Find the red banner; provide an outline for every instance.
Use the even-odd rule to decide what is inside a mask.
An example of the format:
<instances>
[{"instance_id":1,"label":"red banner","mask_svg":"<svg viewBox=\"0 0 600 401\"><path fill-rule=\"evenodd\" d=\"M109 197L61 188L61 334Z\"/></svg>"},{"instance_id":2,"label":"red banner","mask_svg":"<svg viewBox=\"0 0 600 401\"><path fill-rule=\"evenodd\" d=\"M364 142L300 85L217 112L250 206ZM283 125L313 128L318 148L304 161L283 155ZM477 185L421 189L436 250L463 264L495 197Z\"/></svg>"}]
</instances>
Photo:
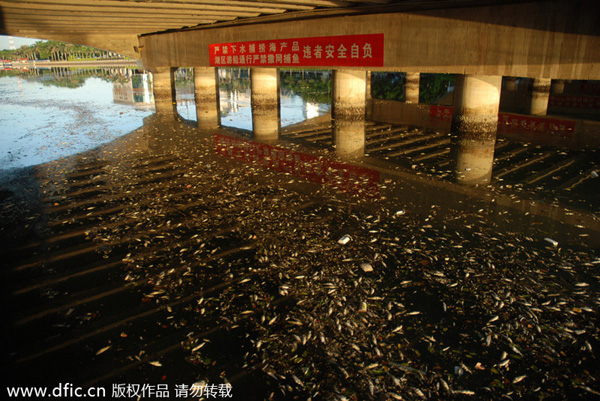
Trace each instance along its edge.
<instances>
[{"instance_id":1,"label":"red banner","mask_svg":"<svg viewBox=\"0 0 600 401\"><path fill-rule=\"evenodd\" d=\"M379 67L383 66L384 56L384 34L366 34L364 35L352 35L283 39L226 43L213 44L209 45L209 51L210 65L215 67L234 66L267 66L271 67L292 66L318 67L323 66L346 66Z\"/></svg>"},{"instance_id":2,"label":"red banner","mask_svg":"<svg viewBox=\"0 0 600 401\"><path fill-rule=\"evenodd\" d=\"M558 107L572 108L587 109L600 109L600 97L585 96L563 95L551 95L549 99L549 106Z\"/></svg>"},{"instance_id":3,"label":"red banner","mask_svg":"<svg viewBox=\"0 0 600 401\"><path fill-rule=\"evenodd\" d=\"M287 149L219 134L214 134L215 152L220 155L248 163L258 164L269 169L294 175L312 182L329 185L351 193L359 193L366 196L379 196L379 171L331 160Z\"/></svg>"},{"instance_id":4,"label":"red banner","mask_svg":"<svg viewBox=\"0 0 600 401\"><path fill-rule=\"evenodd\" d=\"M452 119L453 107L449 106L430 105L430 121L437 121L450 122Z\"/></svg>"},{"instance_id":5,"label":"red banner","mask_svg":"<svg viewBox=\"0 0 600 401\"><path fill-rule=\"evenodd\" d=\"M530 131L560 133L567 136L572 135L575 129L575 121L569 120L563 120L551 118L535 117L504 113L499 113L498 118L499 129L503 129L507 132Z\"/></svg>"},{"instance_id":6,"label":"red banner","mask_svg":"<svg viewBox=\"0 0 600 401\"><path fill-rule=\"evenodd\" d=\"M567 136L572 135L575 129L575 121L543 117L537 117L514 114L506 113L498 113L498 129L507 133L520 131L541 132L547 132L560 133ZM430 105L430 121L435 122L452 122L453 107L448 106Z\"/></svg>"}]
</instances>

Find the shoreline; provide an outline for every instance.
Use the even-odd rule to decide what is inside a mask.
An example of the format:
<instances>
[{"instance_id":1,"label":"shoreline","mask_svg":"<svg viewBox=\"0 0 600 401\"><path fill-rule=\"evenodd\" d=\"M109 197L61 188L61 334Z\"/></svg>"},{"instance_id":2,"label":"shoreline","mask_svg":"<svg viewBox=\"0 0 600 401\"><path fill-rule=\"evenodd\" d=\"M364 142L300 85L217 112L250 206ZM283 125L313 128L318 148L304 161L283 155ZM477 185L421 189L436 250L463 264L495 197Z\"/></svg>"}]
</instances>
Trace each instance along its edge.
<instances>
[{"instance_id":1,"label":"shoreline","mask_svg":"<svg viewBox=\"0 0 600 401\"><path fill-rule=\"evenodd\" d=\"M39 61L35 60L26 62L16 62L12 63L12 68L15 69L22 67L33 68L67 67L107 67L135 66L142 69L141 60L106 59L108 60L97 60L75 61Z\"/></svg>"}]
</instances>

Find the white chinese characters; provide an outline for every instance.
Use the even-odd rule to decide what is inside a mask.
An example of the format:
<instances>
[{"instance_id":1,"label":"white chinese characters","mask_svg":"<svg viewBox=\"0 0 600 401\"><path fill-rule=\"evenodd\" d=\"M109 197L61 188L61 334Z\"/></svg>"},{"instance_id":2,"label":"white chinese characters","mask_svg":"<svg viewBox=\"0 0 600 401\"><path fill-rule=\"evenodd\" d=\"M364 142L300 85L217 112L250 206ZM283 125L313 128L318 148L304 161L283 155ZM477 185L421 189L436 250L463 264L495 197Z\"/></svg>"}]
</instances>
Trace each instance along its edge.
<instances>
[{"instance_id":1,"label":"white chinese characters","mask_svg":"<svg viewBox=\"0 0 600 401\"><path fill-rule=\"evenodd\" d=\"M289 39L268 41L225 43L211 45L210 52L211 65L218 66L251 66L255 65L269 66L288 65L311 66L332 66L341 65L366 66L383 65L383 34L357 35L328 37Z\"/></svg>"}]
</instances>

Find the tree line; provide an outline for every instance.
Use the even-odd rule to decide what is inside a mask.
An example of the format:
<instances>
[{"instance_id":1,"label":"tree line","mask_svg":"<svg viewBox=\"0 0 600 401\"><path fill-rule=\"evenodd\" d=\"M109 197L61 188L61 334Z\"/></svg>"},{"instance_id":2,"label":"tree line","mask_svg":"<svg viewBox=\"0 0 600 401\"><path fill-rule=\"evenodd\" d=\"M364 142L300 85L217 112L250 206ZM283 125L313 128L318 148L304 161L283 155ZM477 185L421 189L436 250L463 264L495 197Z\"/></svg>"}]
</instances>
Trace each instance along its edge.
<instances>
[{"instance_id":1,"label":"tree line","mask_svg":"<svg viewBox=\"0 0 600 401\"><path fill-rule=\"evenodd\" d=\"M67 61L80 60L90 60L102 58L126 58L114 52L69 43L54 41L38 41L31 45L22 45L19 49L11 50L0 50L0 59L10 60L27 59L31 61L36 60Z\"/></svg>"}]
</instances>

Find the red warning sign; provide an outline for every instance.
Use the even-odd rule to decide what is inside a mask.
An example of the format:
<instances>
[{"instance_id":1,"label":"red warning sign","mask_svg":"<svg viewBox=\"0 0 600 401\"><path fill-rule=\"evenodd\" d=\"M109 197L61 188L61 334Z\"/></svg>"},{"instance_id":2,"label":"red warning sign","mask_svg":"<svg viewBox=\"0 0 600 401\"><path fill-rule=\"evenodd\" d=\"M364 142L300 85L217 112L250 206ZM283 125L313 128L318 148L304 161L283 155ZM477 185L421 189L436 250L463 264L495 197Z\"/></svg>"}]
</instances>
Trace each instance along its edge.
<instances>
[{"instance_id":1,"label":"red warning sign","mask_svg":"<svg viewBox=\"0 0 600 401\"><path fill-rule=\"evenodd\" d=\"M349 35L299 38L212 44L209 47L210 65L215 67L246 66L268 67L291 66L313 67L330 66L345 66L378 67L383 66L384 56L384 34L366 34L364 35Z\"/></svg>"}]
</instances>

